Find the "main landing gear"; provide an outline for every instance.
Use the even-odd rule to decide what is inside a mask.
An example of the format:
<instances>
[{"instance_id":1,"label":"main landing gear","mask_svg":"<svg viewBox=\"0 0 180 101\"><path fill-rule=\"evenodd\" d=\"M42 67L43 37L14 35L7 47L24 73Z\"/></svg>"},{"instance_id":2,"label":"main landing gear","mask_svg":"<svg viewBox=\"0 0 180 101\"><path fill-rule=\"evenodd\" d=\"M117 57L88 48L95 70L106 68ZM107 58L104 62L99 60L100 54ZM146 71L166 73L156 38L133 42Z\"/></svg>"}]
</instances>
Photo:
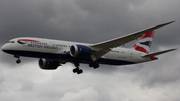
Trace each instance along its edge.
<instances>
[{"instance_id":1,"label":"main landing gear","mask_svg":"<svg viewBox=\"0 0 180 101\"><path fill-rule=\"evenodd\" d=\"M18 55L14 55L15 58L19 58L18 59L16 62L17 64L21 63L20 56Z\"/></svg>"},{"instance_id":2,"label":"main landing gear","mask_svg":"<svg viewBox=\"0 0 180 101\"><path fill-rule=\"evenodd\" d=\"M83 70L78 67L80 66L79 63L74 63L74 64L76 68L74 70L73 68L73 73L75 73L79 74L83 73ZM93 67L94 69L99 68L99 64L97 63L91 63L90 62L89 67Z\"/></svg>"},{"instance_id":3,"label":"main landing gear","mask_svg":"<svg viewBox=\"0 0 180 101\"><path fill-rule=\"evenodd\" d=\"M83 70L79 68L79 63L74 63L74 64L76 68L72 70L74 71L72 72L79 74L83 73Z\"/></svg>"},{"instance_id":4,"label":"main landing gear","mask_svg":"<svg viewBox=\"0 0 180 101\"><path fill-rule=\"evenodd\" d=\"M97 63L91 63L90 62L89 67L93 67L94 69L99 68L99 64Z\"/></svg>"}]
</instances>

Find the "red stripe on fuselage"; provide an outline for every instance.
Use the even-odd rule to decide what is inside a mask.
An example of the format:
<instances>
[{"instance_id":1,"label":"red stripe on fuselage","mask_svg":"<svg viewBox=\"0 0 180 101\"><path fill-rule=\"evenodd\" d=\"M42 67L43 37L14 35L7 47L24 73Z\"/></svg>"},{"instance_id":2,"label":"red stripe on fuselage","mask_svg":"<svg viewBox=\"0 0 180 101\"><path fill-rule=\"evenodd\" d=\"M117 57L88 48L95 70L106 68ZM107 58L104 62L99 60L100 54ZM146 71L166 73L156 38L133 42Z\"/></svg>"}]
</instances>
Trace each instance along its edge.
<instances>
[{"instance_id":1,"label":"red stripe on fuselage","mask_svg":"<svg viewBox=\"0 0 180 101\"><path fill-rule=\"evenodd\" d=\"M20 39L17 41L26 41L35 42L39 42L39 41L27 39Z\"/></svg>"}]
</instances>

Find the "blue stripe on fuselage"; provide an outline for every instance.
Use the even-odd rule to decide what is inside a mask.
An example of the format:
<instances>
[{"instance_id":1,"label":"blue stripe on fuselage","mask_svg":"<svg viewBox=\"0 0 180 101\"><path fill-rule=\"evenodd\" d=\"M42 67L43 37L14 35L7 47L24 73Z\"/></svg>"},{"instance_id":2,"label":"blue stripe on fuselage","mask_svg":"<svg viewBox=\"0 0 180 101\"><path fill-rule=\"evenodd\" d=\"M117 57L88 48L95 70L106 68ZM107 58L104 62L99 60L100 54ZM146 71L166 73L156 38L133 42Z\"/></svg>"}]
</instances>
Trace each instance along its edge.
<instances>
[{"instance_id":1,"label":"blue stripe on fuselage","mask_svg":"<svg viewBox=\"0 0 180 101\"><path fill-rule=\"evenodd\" d=\"M37 52L27 51L11 50L4 50L4 52L15 55L23 56L28 57L42 58L51 59L59 61L73 62L84 63L92 63L92 60L89 58L75 58L71 56L68 54L59 54L47 53ZM96 62L100 64L104 64L115 65L125 65L130 64L134 64L136 63L127 61L119 60L110 59L101 58L96 61Z\"/></svg>"},{"instance_id":2,"label":"blue stripe on fuselage","mask_svg":"<svg viewBox=\"0 0 180 101\"><path fill-rule=\"evenodd\" d=\"M19 44L26 44L24 42L18 41Z\"/></svg>"}]
</instances>

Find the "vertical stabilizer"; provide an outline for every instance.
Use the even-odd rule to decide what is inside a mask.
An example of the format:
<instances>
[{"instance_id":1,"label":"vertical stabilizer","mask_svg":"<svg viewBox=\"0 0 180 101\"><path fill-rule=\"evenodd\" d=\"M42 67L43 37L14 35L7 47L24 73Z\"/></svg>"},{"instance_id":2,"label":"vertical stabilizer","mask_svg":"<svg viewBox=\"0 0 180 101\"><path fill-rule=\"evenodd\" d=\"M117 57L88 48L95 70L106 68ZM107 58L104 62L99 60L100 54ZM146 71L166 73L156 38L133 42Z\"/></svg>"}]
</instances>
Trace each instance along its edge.
<instances>
[{"instance_id":1,"label":"vertical stabilizer","mask_svg":"<svg viewBox=\"0 0 180 101\"><path fill-rule=\"evenodd\" d=\"M155 31L150 31L152 32L149 32L143 35L136 43L132 48L133 48L138 51L143 52L147 54L148 54L150 49L154 34Z\"/></svg>"}]
</instances>

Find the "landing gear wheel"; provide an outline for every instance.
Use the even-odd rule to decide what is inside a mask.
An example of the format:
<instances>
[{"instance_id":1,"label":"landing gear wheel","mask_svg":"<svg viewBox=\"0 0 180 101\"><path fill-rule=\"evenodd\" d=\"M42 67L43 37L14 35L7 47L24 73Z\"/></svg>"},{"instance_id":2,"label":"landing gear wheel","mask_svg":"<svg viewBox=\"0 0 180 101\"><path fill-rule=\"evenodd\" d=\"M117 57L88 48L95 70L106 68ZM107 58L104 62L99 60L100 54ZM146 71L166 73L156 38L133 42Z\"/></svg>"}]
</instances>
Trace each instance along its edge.
<instances>
[{"instance_id":1,"label":"landing gear wheel","mask_svg":"<svg viewBox=\"0 0 180 101\"><path fill-rule=\"evenodd\" d=\"M78 70L77 74L79 74L83 73L83 70L81 69L79 70Z\"/></svg>"},{"instance_id":2,"label":"landing gear wheel","mask_svg":"<svg viewBox=\"0 0 180 101\"><path fill-rule=\"evenodd\" d=\"M94 69L99 68L99 64L94 64L93 67Z\"/></svg>"},{"instance_id":3,"label":"landing gear wheel","mask_svg":"<svg viewBox=\"0 0 180 101\"><path fill-rule=\"evenodd\" d=\"M21 63L20 56L18 55L14 55L15 58L19 58L18 59L16 62L17 64Z\"/></svg>"},{"instance_id":4,"label":"landing gear wheel","mask_svg":"<svg viewBox=\"0 0 180 101\"><path fill-rule=\"evenodd\" d=\"M17 64L21 63L21 60L19 58L16 62Z\"/></svg>"},{"instance_id":5,"label":"landing gear wheel","mask_svg":"<svg viewBox=\"0 0 180 101\"><path fill-rule=\"evenodd\" d=\"M76 67L74 70L73 68L73 73L77 73L78 71Z\"/></svg>"},{"instance_id":6,"label":"landing gear wheel","mask_svg":"<svg viewBox=\"0 0 180 101\"><path fill-rule=\"evenodd\" d=\"M91 63L90 62L89 67L93 67L93 63Z\"/></svg>"},{"instance_id":7,"label":"landing gear wheel","mask_svg":"<svg viewBox=\"0 0 180 101\"><path fill-rule=\"evenodd\" d=\"M73 69L73 73L75 73L79 74L83 73L83 70L78 68L74 68L76 69Z\"/></svg>"},{"instance_id":8,"label":"landing gear wheel","mask_svg":"<svg viewBox=\"0 0 180 101\"><path fill-rule=\"evenodd\" d=\"M74 63L74 64L76 68L74 70L73 68L73 73L75 73L79 74L83 73L83 70L79 68L79 63Z\"/></svg>"},{"instance_id":9,"label":"landing gear wheel","mask_svg":"<svg viewBox=\"0 0 180 101\"><path fill-rule=\"evenodd\" d=\"M89 67L93 67L94 69L99 68L99 64L97 63L89 63Z\"/></svg>"}]
</instances>

